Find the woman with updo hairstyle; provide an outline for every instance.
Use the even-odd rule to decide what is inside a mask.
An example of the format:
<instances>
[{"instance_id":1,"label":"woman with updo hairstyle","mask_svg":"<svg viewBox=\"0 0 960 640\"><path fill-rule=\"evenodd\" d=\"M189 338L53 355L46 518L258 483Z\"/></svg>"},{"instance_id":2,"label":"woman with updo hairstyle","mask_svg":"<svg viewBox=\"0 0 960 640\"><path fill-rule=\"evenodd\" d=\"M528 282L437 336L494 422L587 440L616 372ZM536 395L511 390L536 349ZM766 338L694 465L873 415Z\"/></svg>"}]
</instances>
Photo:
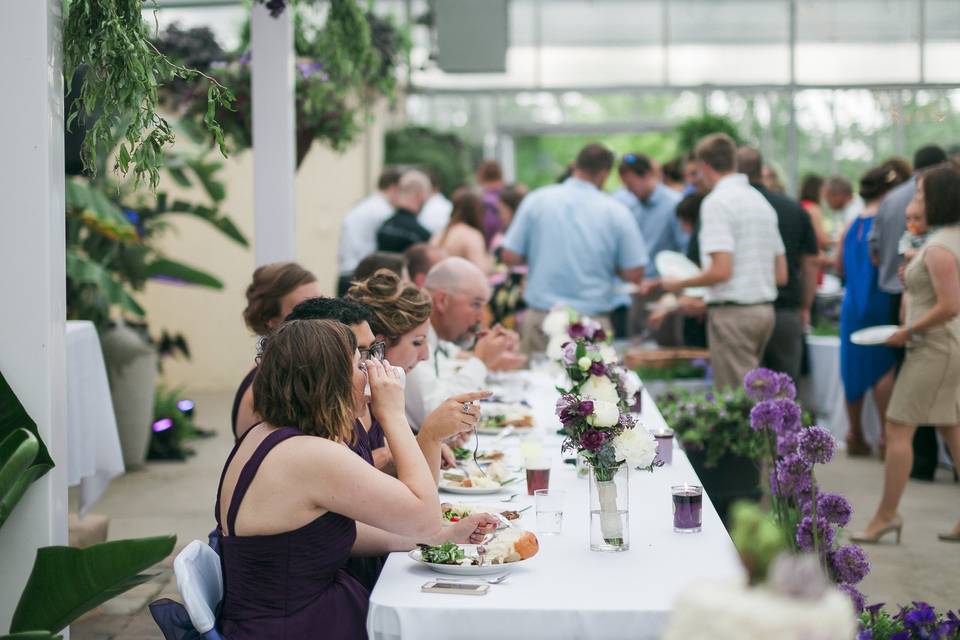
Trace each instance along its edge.
<instances>
[{"instance_id":1,"label":"woman with updo hairstyle","mask_svg":"<svg viewBox=\"0 0 960 640\"><path fill-rule=\"evenodd\" d=\"M323 296L316 278L311 272L294 262L279 262L258 267L253 274L253 279L246 291L247 305L243 312L244 321L248 328L257 335L265 335L276 326L301 302L308 299ZM256 371L255 366L246 374L236 391L231 414L231 427L236 438L258 420L253 408L252 385Z\"/></svg>"},{"instance_id":2,"label":"woman with updo hairstyle","mask_svg":"<svg viewBox=\"0 0 960 640\"><path fill-rule=\"evenodd\" d=\"M393 272L382 269L366 280L354 283L346 297L362 304L371 312L370 326L376 340L385 343L385 357L392 365L400 367L408 374L420 363L429 359L429 340L432 303L429 293L408 282L403 281ZM469 435L479 419L480 410L473 402L489 396L489 392L478 391L449 398L426 416L421 426L419 436L421 440L437 434L444 439ZM368 432L372 450L383 449L386 444L379 423L379 417L372 408L373 420ZM451 449L444 444L441 451L442 460L448 466L455 462ZM429 456L432 471L438 475L439 469ZM384 467L378 459L378 466Z\"/></svg>"},{"instance_id":3,"label":"woman with updo hairstyle","mask_svg":"<svg viewBox=\"0 0 960 640\"><path fill-rule=\"evenodd\" d=\"M403 392L397 372L372 358L362 366L353 332L337 321L292 319L267 337L255 382L255 411L264 418L238 441L224 465L215 508L225 590L220 617L222 634L232 640L291 640L321 636L333 639L366 638L365 622L370 593L343 569L349 556L379 555L412 549L416 542L479 542L496 520L484 514L444 528L435 481L405 418ZM370 384L371 402L392 444L397 478L376 470L346 446L354 436L354 419L365 399L364 386Z\"/></svg>"},{"instance_id":4,"label":"woman with updo hairstyle","mask_svg":"<svg viewBox=\"0 0 960 640\"><path fill-rule=\"evenodd\" d=\"M461 257L473 263L485 273L490 273L492 266L491 257L487 250L487 245L484 233L485 207L482 195L475 190L468 188L461 188L453 194L453 208L448 225L431 239L431 245L441 248L450 256Z\"/></svg>"}]
</instances>

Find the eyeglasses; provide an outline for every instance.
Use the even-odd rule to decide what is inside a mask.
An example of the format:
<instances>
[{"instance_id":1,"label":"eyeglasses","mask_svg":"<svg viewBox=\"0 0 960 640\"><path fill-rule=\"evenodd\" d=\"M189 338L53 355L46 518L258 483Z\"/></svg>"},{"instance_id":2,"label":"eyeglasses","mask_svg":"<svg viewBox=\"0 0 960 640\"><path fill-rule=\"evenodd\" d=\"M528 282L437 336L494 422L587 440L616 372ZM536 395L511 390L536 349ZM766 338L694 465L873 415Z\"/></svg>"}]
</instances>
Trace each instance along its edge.
<instances>
[{"instance_id":1,"label":"eyeglasses","mask_svg":"<svg viewBox=\"0 0 960 640\"><path fill-rule=\"evenodd\" d=\"M378 341L371 344L369 348L365 349L359 349L360 359L363 362L373 359L381 362L385 356L385 342L381 341Z\"/></svg>"}]
</instances>

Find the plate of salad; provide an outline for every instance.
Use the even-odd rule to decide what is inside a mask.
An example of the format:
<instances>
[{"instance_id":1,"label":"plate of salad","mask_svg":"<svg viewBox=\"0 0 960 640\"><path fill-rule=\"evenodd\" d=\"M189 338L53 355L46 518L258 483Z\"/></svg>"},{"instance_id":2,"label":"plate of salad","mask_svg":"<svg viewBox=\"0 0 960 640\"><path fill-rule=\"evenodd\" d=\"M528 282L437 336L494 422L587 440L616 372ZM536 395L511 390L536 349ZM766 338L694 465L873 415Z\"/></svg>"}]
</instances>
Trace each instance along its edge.
<instances>
[{"instance_id":1,"label":"plate of salad","mask_svg":"<svg viewBox=\"0 0 960 640\"><path fill-rule=\"evenodd\" d=\"M518 565L533 557L539 550L538 540L532 532L517 530L507 531L499 534L492 540L483 545L461 544L446 542L440 545L419 545L408 554L411 559L439 573L455 575L488 575L503 572L505 564Z\"/></svg>"}]
</instances>

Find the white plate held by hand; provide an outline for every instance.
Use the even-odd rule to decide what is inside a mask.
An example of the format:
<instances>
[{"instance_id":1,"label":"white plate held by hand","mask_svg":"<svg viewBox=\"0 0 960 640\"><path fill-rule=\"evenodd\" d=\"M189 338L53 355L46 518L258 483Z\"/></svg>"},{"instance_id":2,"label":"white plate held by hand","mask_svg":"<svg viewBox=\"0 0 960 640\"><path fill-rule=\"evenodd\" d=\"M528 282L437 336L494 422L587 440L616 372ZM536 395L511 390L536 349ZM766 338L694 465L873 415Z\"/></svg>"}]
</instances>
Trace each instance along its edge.
<instances>
[{"instance_id":1,"label":"white plate held by hand","mask_svg":"<svg viewBox=\"0 0 960 640\"><path fill-rule=\"evenodd\" d=\"M857 345L868 346L883 345L899 328L897 325L880 325L859 330L851 334L850 341Z\"/></svg>"},{"instance_id":2,"label":"white plate held by hand","mask_svg":"<svg viewBox=\"0 0 960 640\"><path fill-rule=\"evenodd\" d=\"M428 567L435 572L452 575L477 576L501 573L526 562L525 560L515 562L496 564L485 564L481 566L465 565L450 565L429 563L422 561L421 550L417 548L409 552L408 556L418 563ZM467 544L460 545L468 557L476 556L476 545Z\"/></svg>"},{"instance_id":3,"label":"white plate held by hand","mask_svg":"<svg viewBox=\"0 0 960 640\"><path fill-rule=\"evenodd\" d=\"M695 277L701 274L700 268L692 261L681 253L673 251L660 251L655 258L655 265L661 277L681 280Z\"/></svg>"}]
</instances>

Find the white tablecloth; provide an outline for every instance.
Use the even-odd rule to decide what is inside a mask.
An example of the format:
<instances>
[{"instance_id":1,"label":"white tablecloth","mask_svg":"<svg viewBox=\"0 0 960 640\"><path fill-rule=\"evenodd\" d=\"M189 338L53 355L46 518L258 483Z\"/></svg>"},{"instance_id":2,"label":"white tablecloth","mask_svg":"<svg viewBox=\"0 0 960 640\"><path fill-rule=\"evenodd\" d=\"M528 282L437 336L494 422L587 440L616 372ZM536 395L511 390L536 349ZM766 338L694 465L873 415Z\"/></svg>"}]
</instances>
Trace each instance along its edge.
<instances>
[{"instance_id":1,"label":"white tablecloth","mask_svg":"<svg viewBox=\"0 0 960 640\"><path fill-rule=\"evenodd\" d=\"M69 486L80 486L79 508L81 516L100 497L111 480L124 473L123 459L104 361L96 329L92 323L85 321L67 321L66 326L66 371L68 450L67 472Z\"/></svg>"},{"instance_id":2,"label":"white tablecloth","mask_svg":"<svg viewBox=\"0 0 960 640\"><path fill-rule=\"evenodd\" d=\"M527 638L563 639L660 638L677 595L685 586L707 580L741 580L742 570L734 547L707 496L703 504L703 531L698 534L675 534L672 529L671 484L699 481L684 454L675 446L673 464L651 472L630 472L630 550L616 554L589 551L588 481L577 477L573 466L562 462L553 405L557 396L549 380L527 373L534 381L525 392L534 407L539 433L553 458L550 487L567 491L562 536L540 536L540 553L521 567L515 567L509 579L480 597L422 593L419 588L429 580L441 577L399 552L391 555L371 596L367 625L372 640L416 639L421 640ZM645 398L642 424L653 431L665 422L649 396ZM517 462L519 436L509 437L499 445ZM482 496L458 496L441 493L441 501L491 502ZM519 526L536 532L535 508L525 511ZM515 491L521 494L510 509L532 504L522 481ZM488 446L491 438L482 438L481 447Z\"/></svg>"}]
</instances>

